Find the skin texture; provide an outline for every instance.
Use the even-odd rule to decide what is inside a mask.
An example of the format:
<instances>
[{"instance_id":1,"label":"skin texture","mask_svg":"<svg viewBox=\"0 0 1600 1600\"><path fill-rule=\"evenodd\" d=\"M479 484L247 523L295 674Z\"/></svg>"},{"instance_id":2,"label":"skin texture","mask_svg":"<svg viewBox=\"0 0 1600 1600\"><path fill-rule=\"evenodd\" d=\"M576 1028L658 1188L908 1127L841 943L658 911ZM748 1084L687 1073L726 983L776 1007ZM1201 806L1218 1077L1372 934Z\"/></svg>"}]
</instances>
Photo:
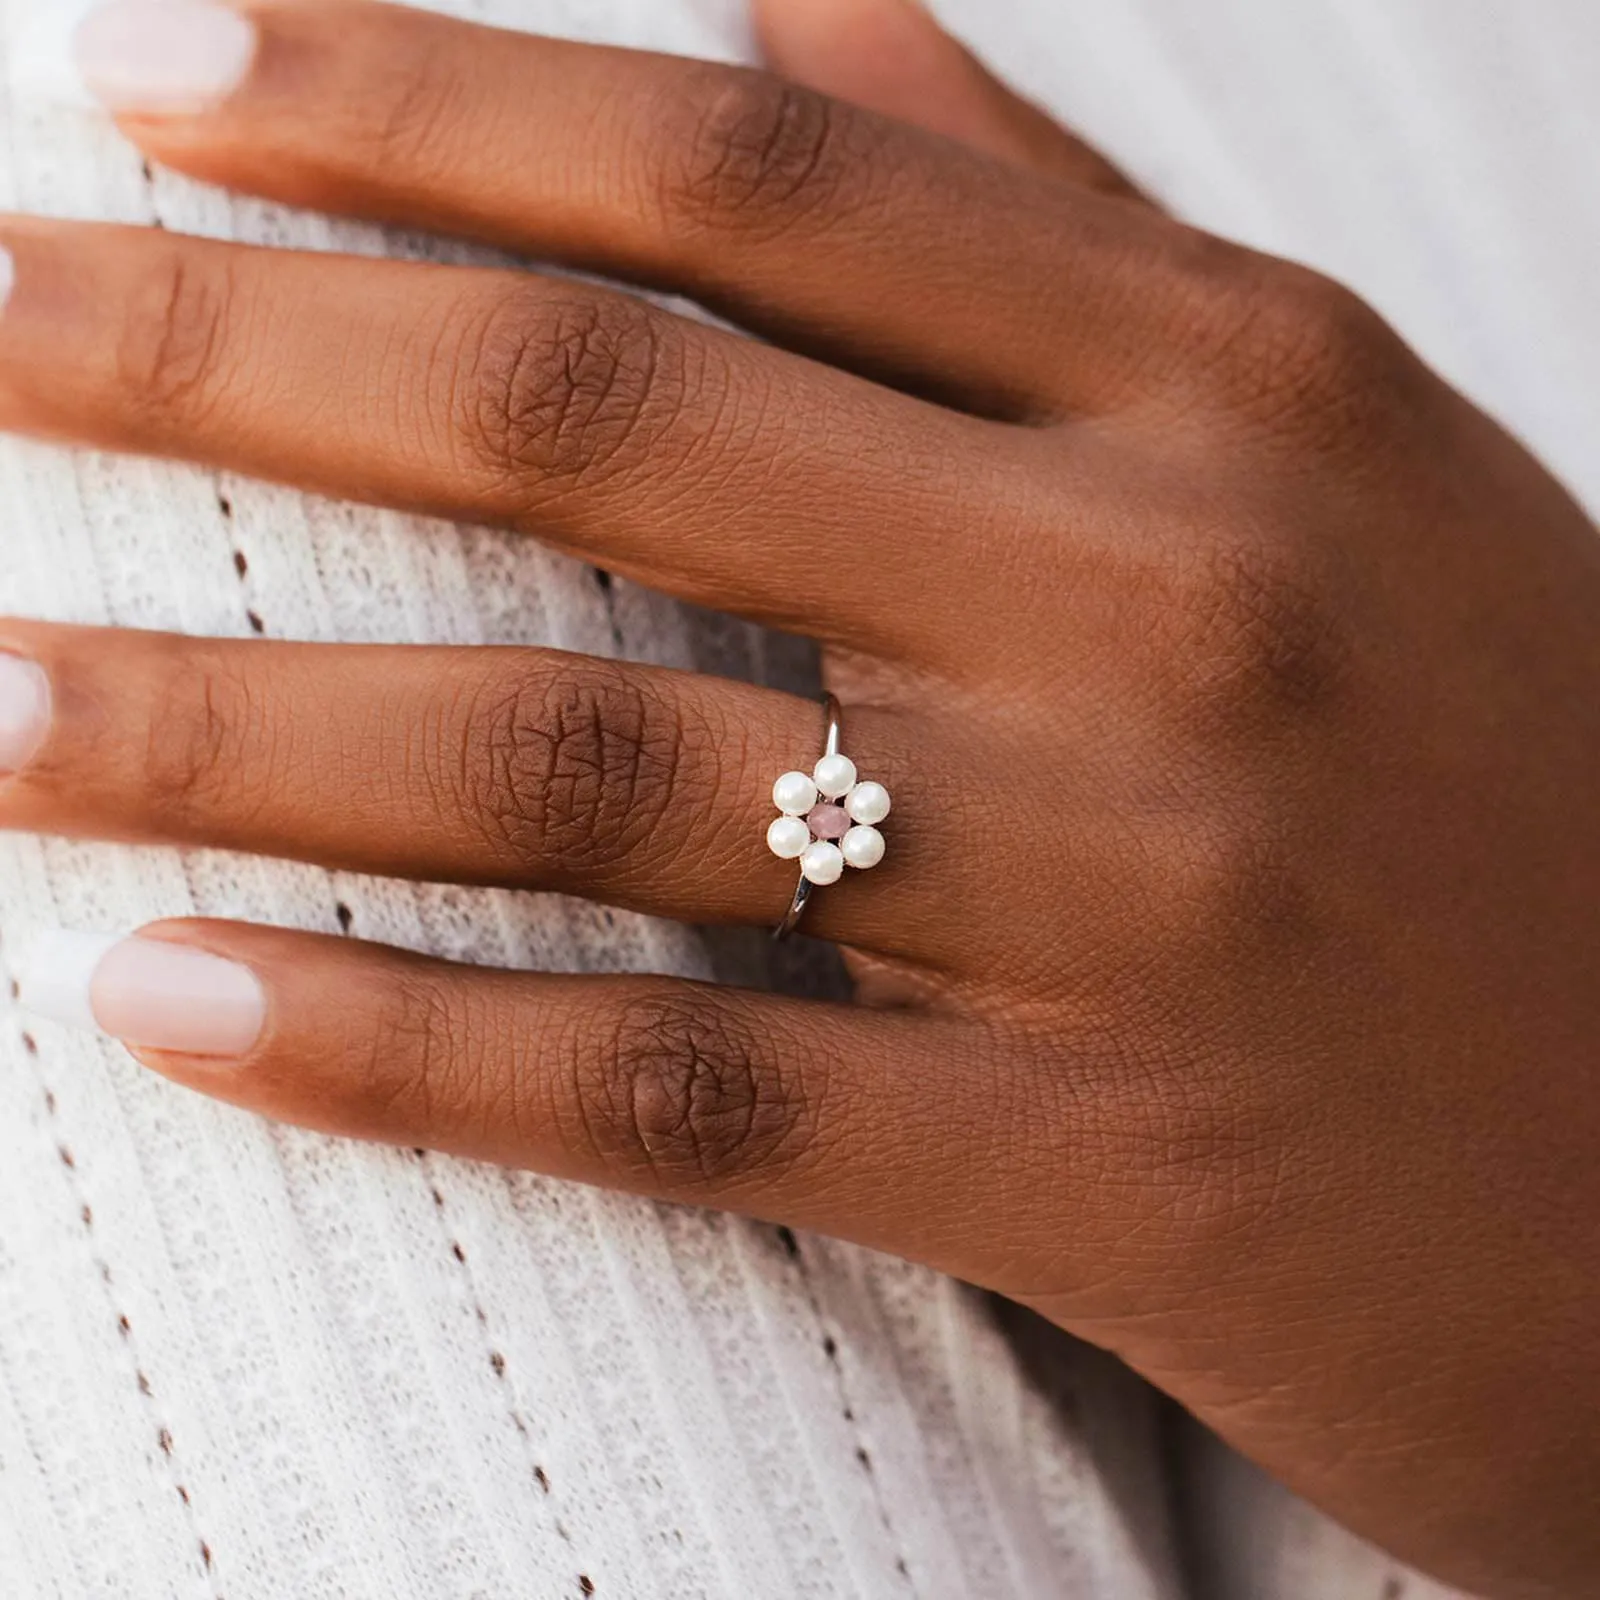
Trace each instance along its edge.
<instances>
[{"instance_id":1,"label":"skin texture","mask_svg":"<svg viewBox=\"0 0 1600 1600\"><path fill-rule=\"evenodd\" d=\"M820 894L808 927L847 946L862 1003L835 1007L651 979L497 975L284 931L196 922L151 931L250 964L269 994L268 1031L243 1062L141 1053L155 1071L264 1114L358 1137L429 1146L849 1236L987 1284L1114 1351L1334 1516L1444 1578L1508 1600L1587 1593L1600 1560L1600 1229L1600 956L1600 541L1576 504L1516 443L1425 369L1371 310L1325 279L1179 227L899 0L767 0L759 16L777 77L499 34L400 10L338 1L249 6L264 40L250 79L220 108L122 125L154 160L278 200L454 232L697 298L767 343L693 326L614 291L522 274L279 254L115 228L7 219L18 287L0 326L0 426L104 447L182 456L342 495L511 525L677 594L821 638L855 758L896 796L888 862ZM817 706L763 689L540 652L330 648L109 633L8 621L0 642L50 673L58 718L41 754L0 788L0 826L234 848L365 870L561 890L685 919L774 921L794 876L763 849L772 777L818 754ZM796 543L850 582L796 582Z\"/></svg>"}]
</instances>

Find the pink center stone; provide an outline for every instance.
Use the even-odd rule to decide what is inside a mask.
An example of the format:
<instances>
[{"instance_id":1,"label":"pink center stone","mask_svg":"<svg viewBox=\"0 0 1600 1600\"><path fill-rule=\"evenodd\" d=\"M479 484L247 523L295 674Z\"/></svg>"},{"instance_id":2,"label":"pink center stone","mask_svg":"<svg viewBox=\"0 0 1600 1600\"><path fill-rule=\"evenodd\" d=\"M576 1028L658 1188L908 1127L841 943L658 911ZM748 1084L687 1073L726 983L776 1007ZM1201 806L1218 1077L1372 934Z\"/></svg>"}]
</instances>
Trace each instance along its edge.
<instances>
[{"instance_id":1,"label":"pink center stone","mask_svg":"<svg viewBox=\"0 0 1600 1600\"><path fill-rule=\"evenodd\" d=\"M806 821L814 838L818 840L836 841L842 838L852 825L852 820L843 806L825 802L814 807L807 816Z\"/></svg>"}]
</instances>

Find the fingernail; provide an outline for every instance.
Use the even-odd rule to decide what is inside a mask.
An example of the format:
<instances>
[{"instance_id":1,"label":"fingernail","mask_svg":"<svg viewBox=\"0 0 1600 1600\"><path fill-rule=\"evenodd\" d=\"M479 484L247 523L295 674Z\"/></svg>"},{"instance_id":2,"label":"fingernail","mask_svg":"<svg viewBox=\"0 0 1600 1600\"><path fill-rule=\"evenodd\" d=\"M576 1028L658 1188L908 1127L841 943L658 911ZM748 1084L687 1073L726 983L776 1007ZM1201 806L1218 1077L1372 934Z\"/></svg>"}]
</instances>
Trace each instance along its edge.
<instances>
[{"instance_id":1,"label":"fingernail","mask_svg":"<svg viewBox=\"0 0 1600 1600\"><path fill-rule=\"evenodd\" d=\"M51 719L51 692L48 678L38 665L16 655L0 652L0 776L15 774L28 765L47 737Z\"/></svg>"},{"instance_id":2,"label":"fingernail","mask_svg":"<svg viewBox=\"0 0 1600 1600\"><path fill-rule=\"evenodd\" d=\"M178 115L203 111L227 98L245 78L255 57L259 34L251 21L231 8L201 0L112 0L87 13L72 35L72 53L83 82L100 103L115 112Z\"/></svg>"},{"instance_id":3,"label":"fingernail","mask_svg":"<svg viewBox=\"0 0 1600 1600\"><path fill-rule=\"evenodd\" d=\"M249 968L191 947L150 939L62 930L41 935L28 951L18 974L20 1004L34 1015L73 1027L98 1031L133 1046L195 1056L229 1059L246 1055L258 1040L266 1020L265 993Z\"/></svg>"}]
</instances>

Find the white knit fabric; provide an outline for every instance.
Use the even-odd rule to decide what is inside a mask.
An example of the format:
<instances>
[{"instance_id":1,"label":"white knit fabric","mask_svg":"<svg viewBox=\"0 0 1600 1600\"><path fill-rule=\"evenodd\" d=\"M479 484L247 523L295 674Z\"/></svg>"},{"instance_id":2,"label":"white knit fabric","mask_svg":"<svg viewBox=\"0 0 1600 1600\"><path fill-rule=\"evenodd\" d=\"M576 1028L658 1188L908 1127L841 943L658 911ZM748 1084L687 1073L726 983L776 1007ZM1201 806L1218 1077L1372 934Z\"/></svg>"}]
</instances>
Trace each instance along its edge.
<instances>
[{"instance_id":1,"label":"white knit fabric","mask_svg":"<svg viewBox=\"0 0 1600 1600\"><path fill-rule=\"evenodd\" d=\"M0 1596L3 1600L531 1597L1062 1596L1077 1600L1174 1600L1189 1590L1178 1573L1156 1407L1113 1364L924 1271L809 1238L417 1154L357 1148L256 1122L143 1075L123 1052L0 1012ZM1116 0L950 0L939 9L1016 78L1094 134L1183 210L1214 227L1334 268L1367 292L1448 370L1516 423L1597 502L1600 198L1592 179L1600 18L1589 0ZM793 652L546 555L531 542L324 502L187 469L0 441L0 612L221 634L373 641L529 642L787 678ZM751 950L577 904L380 882L237 858L0 839L0 969L36 928L121 927L191 910L357 934L491 964L758 974ZM4 60L0 206L126 220L268 243L460 257L463 252L235 199L157 174L94 118L38 105ZM1300 1508L1206 1466L1202 1501L1229 1533L1199 1541L1215 1593L1273 1600L1388 1600L1426 1588ZM730 56L746 50L738 0L457 0L461 14L595 39ZM0 48L56 0L2 0Z\"/></svg>"}]
</instances>

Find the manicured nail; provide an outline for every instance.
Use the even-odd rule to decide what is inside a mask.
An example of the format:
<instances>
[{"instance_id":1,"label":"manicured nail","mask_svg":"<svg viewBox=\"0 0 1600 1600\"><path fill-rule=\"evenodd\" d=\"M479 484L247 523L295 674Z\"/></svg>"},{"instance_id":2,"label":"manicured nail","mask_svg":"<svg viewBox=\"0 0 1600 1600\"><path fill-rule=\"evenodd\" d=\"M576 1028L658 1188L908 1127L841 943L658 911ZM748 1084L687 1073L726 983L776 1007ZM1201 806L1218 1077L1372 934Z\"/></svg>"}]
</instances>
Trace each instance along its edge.
<instances>
[{"instance_id":1,"label":"manicured nail","mask_svg":"<svg viewBox=\"0 0 1600 1600\"><path fill-rule=\"evenodd\" d=\"M15 774L28 765L47 737L51 719L51 694L49 681L42 669L34 663L16 655L0 652L0 776Z\"/></svg>"},{"instance_id":2,"label":"manicured nail","mask_svg":"<svg viewBox=\"0 0 1600 1600\"><path fill-rule=\"evenodd\" d=\"M94 97L114 112L175 115L201 112L227 98L242 83L254 60L259 36L253 23L229 7L200 0L111 0L89 12L76 29L71 44L78 72Z\"/></svg>"},{"instance_id":3,"label":"manicured nail","mask_svg":"<svg viewBox=\"0 0 1600 1600\"><path fill-rule=\"evenodd\" d=\"M18 974L20 1004L34 1015L75 1027L99 1031L132 1046L195 1056L229 1059L246 1055L260 1037L267 1007L261 983L247 967L191 947L137 937L58 931L39 936L26 954Z\"/></svg>"}]
</instances>

